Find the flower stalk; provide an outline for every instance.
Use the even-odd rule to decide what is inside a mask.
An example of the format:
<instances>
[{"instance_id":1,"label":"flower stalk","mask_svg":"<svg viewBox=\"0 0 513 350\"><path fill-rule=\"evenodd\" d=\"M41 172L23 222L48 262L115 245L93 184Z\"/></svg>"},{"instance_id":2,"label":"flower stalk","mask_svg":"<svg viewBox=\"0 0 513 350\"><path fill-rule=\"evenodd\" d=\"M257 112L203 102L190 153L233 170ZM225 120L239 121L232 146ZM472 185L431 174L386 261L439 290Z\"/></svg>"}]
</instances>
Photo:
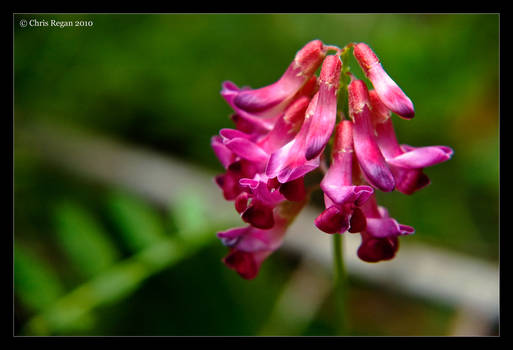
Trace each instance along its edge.
<instances>
[{"instance_id":1,"label":"flower stalk","mask_svg":"<svg viewBox=\"0 0 513 350\"><path fill-rule=\"evenodd\" d=\"M347 301L349 287L346 269L345 266L343 254L343 235L335 234L332 240L333 245L334 269L334 302L336 306L337 314L337 329L338 335L349 335L350 333L349 325L348 300Z\"/></svg>"}]
</instances>

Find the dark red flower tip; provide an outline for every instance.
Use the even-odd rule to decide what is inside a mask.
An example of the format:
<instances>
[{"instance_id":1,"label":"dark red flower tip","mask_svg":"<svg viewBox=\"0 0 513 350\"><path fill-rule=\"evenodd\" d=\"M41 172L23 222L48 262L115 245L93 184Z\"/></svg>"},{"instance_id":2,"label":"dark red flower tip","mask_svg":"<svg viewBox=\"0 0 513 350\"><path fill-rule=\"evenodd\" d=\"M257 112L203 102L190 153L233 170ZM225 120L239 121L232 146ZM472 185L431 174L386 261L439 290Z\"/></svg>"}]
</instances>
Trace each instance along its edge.
<instances>
[{"instance_id":1,"label":"dark red flower tip","mask_svg":"<svg viewBox=\"0 0 513 350\"><path fill-rule=\"evenodd\" d=\"M353 207L353 212L350 219L350 227L348 231L352 233L356 233L365 231L366 227L366 218L363 212L360 208L356 207L354 209Z\"/></svg>"},{"instance_id":2,"label":"dark red flower tip","mask_svg":"<svg viewBox=\"0 0 513 350\"><path fill-rule=\"evenodd\" d=\"M253 201L249 207L244 211L241 217L246 222L257 228L264 229L271 229L274 225L274 221L273 208L266 205L258 201Z\"/></svg>"},{"instance_id":3,"label":"dark red flower tip","mask_svg":"<svg viewBox=\"0 0 513 350\"><path fill-rule=\"evenodd\" d=\"M347 213L342 212L335 206L331 206L323 211L315 220L314 222L317 228L326 233L332 234L335 233L342 233L346 231L348 226L348 217Z\"/></svg>"},{"instance_id":4,"label":"dark red flower tip","mask_svg":"<svg viewBox=\"0 0 513 350\"><path fill-rule=\"evenodd\" d=\"M304 200L306 196L306 191L304 183L304 176L297 179L289 182L281 184L279 191L286 199L290 201L294 201L298 202Z\"/></svg>"},{"instance_id":5,"label":"dark red flower tip","mask_svg":"<svg viewBox=\"0 0 513 350\"><path fill-rule=\"evenodd\" d=\"M223 195L226 200L234 200L240 192L240 187L238 183L238 178L234 176L228 172L228 173L216 176L215 179L216 184L222 189Z\"/></svg>"},{"instance_id":6,"label":"dark red flower tip","mask_svg":"<svg viewBox=\"0 0 513 350\"><path fill-rule=\"evenodd\" d=\"M234 202L235 208L239 214L243 213L246 209L247 211L249 197L249 193L245 192L241 192L235 199L235 204Z\"/></svg>"},{"instance_id":7,"label":"dark red flower tip","mask_svg":"<svg viewBox=\"0 0 513 350\"><path fill-rule=\"evenodd\" d=\"M390 237L388 238L376 238L364 239L357 252L360 259L367 262L377 262L394 258L399 246L399 242L397 237Z\"/></svg>"},{"instance_id":8,"label":"dark red flower tip","mask_svg":"<svg viewBox=\"0 0 513 350\"><path fill-rule=\"evenodd\" d=\"M223 258L223 263L228 267L234 270L242 277L246 279L252 279L256 277L258 273L258 266L256 262L252 253L250 253L238 250L231 250L226 257Z\"/></svg>"},{"instance_id":9,"label":"dark red flower tip","mask_svg":"<svg viewBox=\"0 0 513 350\"><path fill-rule=\"evenodd\" d=\"M278 190L281 185L282 184L278 181L277 177L273 177L275 178L269 178L267 182L267 187L269 191L273 190Z\"/></svg>"},{"instance_id":10,"label":"dark red flower tip","mask_svg":"<svg viewBox=\"0 0 513 350\"><path fill-rule=\"evenodd\" d=\"M427 175L423 173L422 169L415 169L409 170L401 169L397 169L392 168L392 171L396 173L398 178L397 183L396 189L400 192L404 194L410 195L423 188L430 184L431 181Z\"/></svg>"}]
</instances>

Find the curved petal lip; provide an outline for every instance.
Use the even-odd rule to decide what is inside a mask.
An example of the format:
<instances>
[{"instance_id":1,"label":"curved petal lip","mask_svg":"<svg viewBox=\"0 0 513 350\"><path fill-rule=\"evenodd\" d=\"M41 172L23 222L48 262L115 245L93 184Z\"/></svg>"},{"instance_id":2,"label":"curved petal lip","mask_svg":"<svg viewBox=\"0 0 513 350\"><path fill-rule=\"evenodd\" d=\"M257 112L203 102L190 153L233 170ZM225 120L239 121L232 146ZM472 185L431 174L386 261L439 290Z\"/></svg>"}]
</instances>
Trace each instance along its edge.
<instances>
[{"instance_id":1,"label":"curved petal lip","mask_svg":"<svg viewBox=\"0 0 513 350\"><path fill-rule=\"evenodd\" d=\"M241 228L233 228L225 231L219 232L218 231L217 236L222 242L225 246L231 246L235 245L238 241L247 231L247 227L243 227Z\"/></svg>"},{"instance_id":2,"label":"curved petal lip","mask_svg":"<svg viewBox=\"0 0 513 350\"><path fill-rule=\"evenodd\" d=\"M226 140L230 140L236 138L244 138L248 139L252 136L239 130L227 128L224 128L219 131L219 135L224 139Z\"/></svg>"},{"instance_id":3,"label":"curved petal lip","mask_svg":"<svg viewBox=\"0 0 513 350\"><path fill-rule=\"evenodd\" d=\"M445 146L426 146L428 147L411 148L406 148L410 150L393 158L387 159L388 163L394 166L406 168L423 168L435 165L448 160L452 157L454 151L450 148Z\"/></svg>"},{"instance_id":4,"label":"curved petal lip","mask_svg":"<svg viewBox=\"0 0 513 350\"><path fill-rule=\"evenodd\" d=\"M246 138L235 138L225 142L226 146L237 155L242 158L259 163L266 163L268 158L267 153L260 147Z\"/></svg>"},{"instance_id":5,"label":"curved petal lip","mask_svg":"<svg viewBox=\"0 0 513 350\"><path fill-rule=\"evenodd\" d=\"M282 170L280 172L277 176L277 178L280 183L284 183L292 181L297 179L303 176L319 167L320 161L319 157L309 161L308 161L301 165L296 167L286 167Z\"/></svg>"},{"instance_id":6,"label":"curved petal lip","mask_svg":"<svg viewBox=\"0 0 513 350\"><path fill-rule=\"evenodd\" d=\"M367 226L366 230L372 237L379 238L385 238L398 236L403 235L409 235L414 233L415 231L413 227L406 225L399 224L395 219L389 218L380 218L382 219L374 218L367 218Z\"/></svg>"},{"instance_id":7,"label":"curved petal lip","mask_svg":"<svg viewBox=\"0 0 513 350\"><path fill-rule=\"evenodd\" d=\"M351 202L355 202L355 204L360 205L364 203L374 192L373 188L369 186L364 185L358 186L347 186L325 185L321 183L321 188L326 195L335 203L340 204Z\"/></svg>"}]
</instances>

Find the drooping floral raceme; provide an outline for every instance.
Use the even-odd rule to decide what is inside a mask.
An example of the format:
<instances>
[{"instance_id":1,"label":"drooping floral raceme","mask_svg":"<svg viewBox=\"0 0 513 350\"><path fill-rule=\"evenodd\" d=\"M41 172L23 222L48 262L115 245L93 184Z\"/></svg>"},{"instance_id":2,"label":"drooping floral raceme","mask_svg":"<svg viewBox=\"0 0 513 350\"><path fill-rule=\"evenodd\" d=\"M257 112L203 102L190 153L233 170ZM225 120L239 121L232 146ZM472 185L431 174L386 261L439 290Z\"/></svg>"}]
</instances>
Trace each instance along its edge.
<instances>
[{"instance_id":1,"label":"drooping floral raceme","mask_svg":"<svg viewBox=\"0 0 513 350\"><path fill-rule=\"evenodd\" d=\"M422 169L449 160L454 152L447 146L414 147L398 143L392 123L392 112L404 119L411 119L414 115L413 103L385 71L376 55L366 43L351 43L342 49L315 39L300 49L281 77L274 83L261 88L240 87L229 81L223 81L221 95L233 110L231 117L235 128L225 128L211 138L211 146L225 171L214 178L226 200L231 201L245 226L218 232L218 237L229 251L222 261L242 277L248 279L256 277L263 262L282 244L287 228L308 201L309 195L317 186L307 186L305 178L314 172L325 172L318 187L323 192L325 208L312 223L320 230L329 234L360 233L362 242L356 254L365 262L374 262L393 259L398 249L400 236L411 235L414 231L413 227L400 224L388 215L387 210L376 203L375 191L390 192L396 190L409 195L431 183ZM355 57L372 88L367 88L367 83L352 76L349 85L341 84L350 68L344 66L341 57L352 48ZM348 101L339 101L341 88L347 89ZM345 103L349 108L349 120L342 112Z\"/></svg>"}]
</instances>

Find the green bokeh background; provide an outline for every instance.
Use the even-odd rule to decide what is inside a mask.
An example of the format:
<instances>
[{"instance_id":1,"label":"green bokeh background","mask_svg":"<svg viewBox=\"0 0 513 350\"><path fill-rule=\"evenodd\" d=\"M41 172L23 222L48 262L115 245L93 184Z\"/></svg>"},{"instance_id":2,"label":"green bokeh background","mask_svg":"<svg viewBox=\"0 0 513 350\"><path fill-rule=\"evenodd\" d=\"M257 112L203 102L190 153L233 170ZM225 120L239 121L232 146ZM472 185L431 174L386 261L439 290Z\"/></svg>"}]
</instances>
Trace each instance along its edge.
<instances>
[{"instance_id":1,"label":"green bokeh background","mask_svg":"<svg viewBox=\"0 0 513 350\"><path fill-rule=\"evenodd\" d=\"M267 260L258 279L247 283L219 262L226 251L217 240L205 238L200 248L171 264L165 256L145 270L136 264L121 266L115 265L164 240L185 234L193 221L197 230L213 237L221 227L196 221L202 209L201 197L186 210L174 207L159 208L131 194L74 177L41 161L29 147L17 140L18 132L38 121L96 132L179 158L210 171L223 172L210 147L210 137L225 127L232 127L229 107L220 96L221 82L230 80L241 86L261 87L278 80L299 48L314 38L341 47L350 42L366 42L375 50L387 71L415 103L416 117L409 122L395 117L394 123L400 142L416 146L449 145L456 152L450 161L425 170L433 184L410 197L395 192L377 197L400 222L416 227L415 240L497 263L499 236L499 15L495 14L60 14L17 14L13 16L14 34L14 142L15 334L88 335L255 335L263 325L281 289L297 264L298 258L280 250ZM357 278L351 281L351 300L358 311L359 295L365 295L383 310L408 310L409 318L380 319L354 310L355 335L445 335L454 310L446 306L434 305L408 297L376 290ZM114 301L85 312L76 322L53 322L62 326L37 325L32 328L23 328L31 318L53 306L58 299L114 266L112 281L125 273L131 278L101 287ZM332 299L328 299L302 335L335 335ZM93 21L93 27L20 27L21 19ZM364 78L354 59L350 68L357 77Z\"/></svg>"}]
</instances>

